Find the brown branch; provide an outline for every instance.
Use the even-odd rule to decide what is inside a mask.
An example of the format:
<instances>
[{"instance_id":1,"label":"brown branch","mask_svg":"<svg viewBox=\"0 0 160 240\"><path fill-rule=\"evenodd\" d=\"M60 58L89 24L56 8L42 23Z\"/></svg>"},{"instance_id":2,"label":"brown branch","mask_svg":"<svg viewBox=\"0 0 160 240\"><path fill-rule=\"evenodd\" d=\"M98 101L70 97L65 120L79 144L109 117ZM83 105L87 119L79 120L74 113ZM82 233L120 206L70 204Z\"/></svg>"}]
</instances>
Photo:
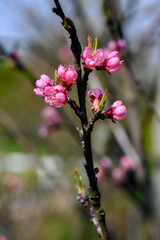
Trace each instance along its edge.
<instances>
[{"instance_id":1,"label":"brown branch","mask_svg":"<svg viewBox=\"0 0 160 240\"><path fill-rule=\"evenodd\" d=\"M73 53L74 57L74 62L76 65L78 75L77 84L77 89L80 107L77 107L74 101L68 100L68 102L74 110L76 114L80 119L82 127L81 142L85 160L84 166L89 180L89 199L92 206L96 214L96 220L98 221L100 228L97 228L97 232L102 240L109 240L108 230L107 230L104 211L102 210L100 202L100 195L97 184L97 180L93 162L92 150L91 145L91 134L92 130L90 127L87 132L88 121L86 109L86 92L89 73L86 69L82 78L81 72L81 45L77 36L75 26L73 22L70 18L66 17L62 9L58 0L54 0L56 7L57 8L53 8L53 12L60 16L63 21L62 24L68 32L70 36L71 42L71 49Z\"/></svg>"}]
</instances>

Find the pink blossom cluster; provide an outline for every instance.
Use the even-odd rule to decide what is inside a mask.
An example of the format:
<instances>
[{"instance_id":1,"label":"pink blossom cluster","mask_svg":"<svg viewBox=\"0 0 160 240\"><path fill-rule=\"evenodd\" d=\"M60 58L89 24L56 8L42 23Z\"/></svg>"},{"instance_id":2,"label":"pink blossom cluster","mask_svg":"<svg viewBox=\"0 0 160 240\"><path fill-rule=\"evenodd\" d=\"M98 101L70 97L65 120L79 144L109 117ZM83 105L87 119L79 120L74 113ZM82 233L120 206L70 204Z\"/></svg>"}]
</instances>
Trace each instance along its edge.
<instances>
[{"instance_id":1,"label":"pink blossom cluster","mask_svg":"<svg viewBox=\"0 0 160 240\"><path fill-rule=\"evenodd\" d=\"M58 75L56 72L56 79L57 81L58 79L58 84L52 80L46 75L41 75L41 78L35 82L37 88L34 89L34 91L36 94L36 95L45 97L45 102L50 105L55 106L53 107L59 108L66 104L67 98L67 91L71 86L74 83L76 83L76 78L77 80L78 75L74 67L75 66L70 65L66 67L65 67L61 64L58 68ZM62 85L60 84L60 81L62 81Z\"/></svg>"},{"instance_id":2,"label":"pink blossom cluster","mask_svg":"<svg viewBox=\"0 0 160 240\"><path fill-rule=\"evenodd\" d=\"M106 156L102 157L99 161L97 165L99 169L99 171L97 175L96 175L99 181L103 181L106 176L106 174L108 174L111 180L114 184L119 185L125 182L129 173L130 172L135 170L135 166L134 162L130 156L126 156L126 155L120 158L118 166L114 167L110 158Z\"/></svg>"},{"instance_id":3,"label":"pink blossom cluster","mask_svg":"<svg viewBox=\"0 0 160 240\"><path fill-rule=\"evenodd\" d=\"M116 51L120 53L121 55L125 54L126 50L126 41L123 39L119 39L115 40L111 40L108 44L107 47L103 48L103 52L105 57L107 57L112 51Z\"/></svg>"},{"instance_id":4,"label":"pink blossom cluster","mask_svg":"<svg viewBox=\"0 0 160 240\"><path fill-rule=\"evenodd\" d=\"M108 110L104 109L103 114L105 117L106 118L111 119L113 122L122 120L126 117L127 113L127 110L125 106L123 105L121 100L117 100L119 101L115 101ZM96 88L93 93L91 92L93 91L89 90L88 95L90 98L91 104L92 102L92 107L93 111L97 111L99 108L100 103L102 98L104 94L100 89ZM105 106L104 108L106 108Z\"/></svg>"},{"instance_id":5,"label":"pink blossom cluster","mask_svg":"<svg viewBox=\"0 0 160 240\"><path fill-rule=\"evenodd\" d=\"M122 53L124 53L126 49L126 43L125 39L120 38L120 39L115 40L111 40L108 44L108 47L110 51L118 51Z\"/></svg>"},{"instance_id":6,"label":"pink blossom cluster","mask_svg":"<svg viewBox=\"0 0 160 240\"><path fill-rule=\"evenodd\" d=\"M87 68L91 70L96 70L94 69L101 70L105 70L110 74L116 72L120 70L122 66L122 64L120 60L120 56L118 55L118 51L114 51L110 52L107 54L102 50L104 49L97 49L95 52L89 45L87 48L86 46L82 54L83 63L82 64Z\"/></svg>"},{"instance_id":7,"label":"pink blossom cluster","mask_svg":"<svg viewBox=\"0 0 160 240\"><path fill-rule=\"evenodd\" d=\"M61 121L61 117L57 109L53 107L49 106L45 107L41 112L42 120L43 118L43 123L39 126L38 130L38 134L41 138L45 138L50 134L53 129L59 125Z\"/></svg>"},{"instance_id":8,"label":"pink blossom cluster","mask_svg":"<svg viewBox=\"0 0 160 240\"><path fill-rule=\"evenodd\" d=\"M129 172L134 170L135 169L135 165L131 157L127 156L122 156L124 157L121 157L119 161L119 165L115 168L113 170L111 173L111 176L110 176L113 183L117 185L121 184L125 182L127 178L127 176Z\"/></svg>"}]
</instances>

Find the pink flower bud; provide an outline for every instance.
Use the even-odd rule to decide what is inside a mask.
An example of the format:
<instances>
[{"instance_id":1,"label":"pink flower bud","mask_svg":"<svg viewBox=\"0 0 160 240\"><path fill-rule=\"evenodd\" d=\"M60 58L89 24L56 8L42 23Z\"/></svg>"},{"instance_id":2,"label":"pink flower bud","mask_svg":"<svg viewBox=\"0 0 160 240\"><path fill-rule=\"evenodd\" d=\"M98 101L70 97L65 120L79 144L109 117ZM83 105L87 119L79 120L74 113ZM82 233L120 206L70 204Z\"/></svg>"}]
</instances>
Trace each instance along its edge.
<instances>
[{"instance_id":1,"label":"pink flower bud","mask_svg":"<svg viewBox=\"0 0 160 240\"><path fill-rule=\"evenodd\" d=\"M106 176L105 170L104 169L101 165L97 164L96 166L98 169L99 170L97 174L96 175L96 176L98 180L98 182L102 182Z\"/></svg>"},{"instance_id":2,"label":"pink flower bud","mask_svg":"<svg viewBox=\"0 0 160 240\"><path fill-rule=\"evenodd\" d=\"M58 68L58 75L61 80L66 82L70 84L70 83L74 84L72 83L77 83L75 82L78 77L78 74L75 69L73 65L68 65L70 66L64 67L61 63Z\"/></svg>"},{"instance_id":3,"label":"pink flower bud","mask_svg":"<svg viewBox=\"0 0 160 240\"><path fill-rule=\"evenodd\" d=\"M109 53L102 66L103 67L109 72L107 73L112 73L116 72L120 70L122 66L122 64L120 60L120 56L119 56L117 51L113 51Z\"/></svg>"},{"instance_id":4,"label":"pink flower bud","mask_svg":"<svg viewBox=\"0 0 160 240\"><path fill-rule=\"evenodd\" d=\"M112 162L110 158L106 156L102 157L99 161L99 164L105 169L110 169L112 165Z\"/></svg>"},{"instance_id":5,"label":"pink flower bud","mask_svg":"<svg viewBox=\"0 0 160 240\"><path fill-rule=\"evenodd\" d=\"M61 117L57 109L53 107L48 106L46 107L41 111L41 115L47 125L53 127L59 124L61 120Z\"/></svg>"},{"instance_id":6,"label":"pink flower bud","mask_svg":"<svg viewBox=\"0 0 160 240\"><path fill-rule=\"evenodd\" d=\"M88 95L90 99L90 100L92 103L92 107L94 111L98 110L99 106L99 105L104 94L104 92L97 88L95 88L94 91L93 95L91 90L88 91Z\"/></svg>"},{"instance_id":7,"label":"pink flower bud","mask_svg":"<svg viewBox=\"0 0 160 240\"><path fill-rule=\"evenodd\" d=\"M45 87L49 86L53 86L54 83L53 82L47 75L41 75L41 78L35 82L35 83L37 87L37 88L34 89L35 94L39 96L44 96L44 91Z\"/></svg>"},{"instance_id":8,"label":"pink flower bud","mask_svg":"<svg viewBox=\"0 0 160 240\"><path fill-rule=\"evenodd\" d=\"M109 40L108 47L110 50L111 51L118 51L117 46L117 42L115 40L111 40L110 42Z\"/></svg>"},{"instance_id":9,"label":"pink flower bud","mask_svg":"<svg viewBox=\"0 0 160 240\"><path fill-rule=\"evenodd\" d=\"M52 87L50 86L46 87L44 91L45 99L46 103L50 105L52 105L57 108L60 108L61 106L66 104L67 98L67 93L64 88L64 87L60 85L55 85L57 86L52 86Z\"/></svg>"},{"instance_id":10,"label":"pink flower bud","mask_svg":"<svg viewBox=\"0 0 160 240\"><path fill-rule=\"evenodd\" d=\"M126 50L126 41L123 39L118 39L117 41L118 51L120 51L121 52Z\"/></svg>"},{"instance_id":11,"label":"pink flower bud","mask_svg":"<svg viewBox=\"0 0 160 240\"><path fill-rule=\"evenodd\" d=\"M135 169L135 165L131 157L127 156L124 156L120 158L120 166L124 168L126 171L131 171Z\"/></svg>"},{"instance_id":12,"label":"pink flower bud","mask_svg":"<svg viewBox=\"0 0 160 240\"><path fill-rule=\"evenodd\" d=\"M113 40L108 43L108 48L112 51L119 51L120 53L124 53L126 49L126 41L123 39L116 39L118 40Z\"/></svg>"},{"instance_id":13,"label":"pink flower bud","mask_svg":"<svg viewBox=\"0 0 160 240\"><path fill-rule=\"evenodd\" d=\"M49 136L50 132L50 127L47 127L49 126L45 124L41 124L38 129L38 134L41 138L45 138Z\"/></svg>"},{"instance_id":14,"label":"pink flower bud","mask_svg":"<svg viewBox=\"0 0 160 240\"><path fill-rule=\"evenodd\" d=\"M113 170L110 177L113 183L117 185L119 185L123 183L123 181L124 183L127 177L127 172L122 168L118 167L114 169Z\"/></svg>"},{"instance_id":15,"label":"pink flower bud","mask_svg":"<svg viewBox=\"0 0 160 240\"><path fill-rule=\"evenodd\" d=\"M89 45L87 48L86 46L82 54L82 58L84 62L82 63L85 67L93 70L93 68L94 70L96 66L100 65L103 60L103 51L102 49L98 49L94 52L92 48Z\"/></svg>"},{"instance_id":16,"label":"pink flower bud","mask_svg":"<svg viewBox=\"0 0 160 240\"><path fill-rule=\"evenodd\" d=\"M113 122L122 120L126 117L127 113L127 110L125 106L121 104L123 103L121 102L123 101L119 100L115 102L114 102L110 108L104 113L106 116L106 118L108 118L112 120Z\"/></svg>"},{"instance_id":17,"label":"pink flower bud","mask_svg":"<svg viewBox=\"0 0 160 240\"><path fill-rule=\"evenodd\" d=\"M44 74L40 76L42 77L41 78L35 82L36 86L41 89L44 89L45 87L53 85L53 81L46 75Z\"/></svg>"}]
</instances>

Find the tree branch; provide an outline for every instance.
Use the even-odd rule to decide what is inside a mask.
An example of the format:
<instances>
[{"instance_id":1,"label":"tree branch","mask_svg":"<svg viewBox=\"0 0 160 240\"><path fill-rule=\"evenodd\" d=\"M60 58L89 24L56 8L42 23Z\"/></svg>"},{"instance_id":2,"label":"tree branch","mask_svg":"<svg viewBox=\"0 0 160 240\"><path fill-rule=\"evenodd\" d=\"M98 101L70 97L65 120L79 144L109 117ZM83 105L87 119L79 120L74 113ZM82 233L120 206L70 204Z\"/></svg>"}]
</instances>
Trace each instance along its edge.
<instances>
[{"instance_id":1,"label":"tree branch","mask_svg":"<svg viewBox=\"0 0 160 240\"><path fill-rule=\"evenodd\" d=\"M82 127L81 142L85 160L84 166L89 180L89 199L91 204L94 209L96 216L96 220L99 224L97 226L97 231L99 235L102 240L109 240L108 232L105 221L105 216L104 212L101 207L100 200L100 195L97 184L97 180L93 162L92 150L91 145L91 132L93 128L92 124L88 126L88 121L86 109L86 92L89 73L86 69L82 80L81 69L81 45L77 36L75 26L73 22L70 18L66 17L62 9L58 0L54 0L56 7L57 8L53 8L53 12L60 16L63 21L62 24L68 32L70 36L71 42L71 49L73 53L74 57L74 62L76 65L76 69L78 74L77 85L77 89L80 107L78 107L76 103L69 98L68 103L74 110L76 114L80 119ZM96 121L96 117L93 121Z\"/></svg>"}]
</instances>

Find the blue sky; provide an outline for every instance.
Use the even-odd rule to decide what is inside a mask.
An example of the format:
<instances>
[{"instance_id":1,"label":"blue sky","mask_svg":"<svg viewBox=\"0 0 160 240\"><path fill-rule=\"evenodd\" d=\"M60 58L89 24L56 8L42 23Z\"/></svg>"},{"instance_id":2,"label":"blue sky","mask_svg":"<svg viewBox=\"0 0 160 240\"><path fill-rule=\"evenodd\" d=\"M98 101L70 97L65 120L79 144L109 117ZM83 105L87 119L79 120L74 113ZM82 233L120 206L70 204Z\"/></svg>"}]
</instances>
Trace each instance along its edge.
<instances>
[{"instance_id":1,"label":"blue sky","mask_svg":"<svg viewBox=\"0 0 160 240\"><path fill-rule=\"evenodd\" d=\"M52 13L51 9L54 5L54 1L50 0L0 0L0 7L1 11L0 18L0 42L8 46L12 46L17 40L23 46L28 39L29 38L34 39L37 33L32 26L32 21L34 18L34 24L40 25L44 25L44 28L50 25L54 25L55 29L58 26L59 29L59 19ZM160 7L159 0L151 0L153 1L145 0L135 0L135 4L134 8L128 10L135 12L133 18L129 21L124 24L125 28L124 29L127 34L128 41L132 41L132 39L136 39L144 28L147 27L158 12L160 12ZM84 15L87 15L88 19L93 23L96 35L102 31L102 26L105 28L103 19L101 13L101 0L74 0L74 2L82 2L84 11ZM66 14L72 18L75 22L72 3L73 0L60 0L61 3ZM121 7L125 12L127 4L131 1L127 0L119 0Z\"/></svg>"}]
</instances>

